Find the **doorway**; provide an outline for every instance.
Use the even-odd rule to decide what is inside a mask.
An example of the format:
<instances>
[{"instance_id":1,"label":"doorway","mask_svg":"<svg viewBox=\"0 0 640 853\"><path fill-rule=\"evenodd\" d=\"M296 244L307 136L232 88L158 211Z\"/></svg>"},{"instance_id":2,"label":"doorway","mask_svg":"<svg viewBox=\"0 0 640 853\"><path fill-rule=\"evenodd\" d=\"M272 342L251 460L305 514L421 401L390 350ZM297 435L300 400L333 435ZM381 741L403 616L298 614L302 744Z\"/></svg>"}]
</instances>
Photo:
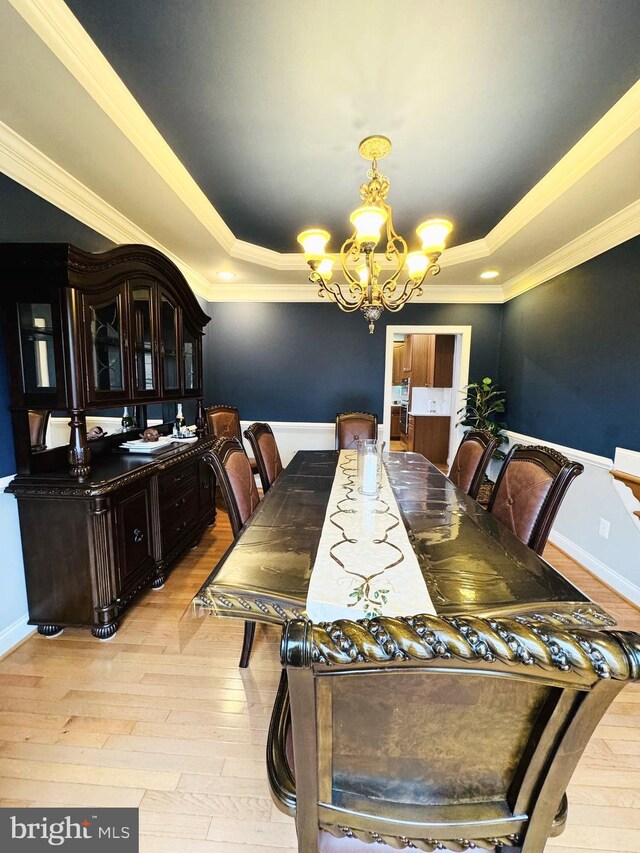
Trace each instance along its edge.
<instances>
[{"instance_id":1,"label":"doorway","mask_svg":"<svg viewBox=\"0 0 640 853\"><path fill-rule=\"evenodd\" d=\"M391 429L392 407L394 395L392 382L393 372L394 341L402 336L417 335L453 336L454 344L451 390L449 394L440 394L437 403L439 417L445 417L449 419L447 462L449 464L462 436L463 428L456 426L457 412L464 404L466 397L464 390L469 381L469 369L471 334L471 326L394 325L386 327L383 424L382 435L387 447L391 447Z\"/></svg>"}]
</instances>

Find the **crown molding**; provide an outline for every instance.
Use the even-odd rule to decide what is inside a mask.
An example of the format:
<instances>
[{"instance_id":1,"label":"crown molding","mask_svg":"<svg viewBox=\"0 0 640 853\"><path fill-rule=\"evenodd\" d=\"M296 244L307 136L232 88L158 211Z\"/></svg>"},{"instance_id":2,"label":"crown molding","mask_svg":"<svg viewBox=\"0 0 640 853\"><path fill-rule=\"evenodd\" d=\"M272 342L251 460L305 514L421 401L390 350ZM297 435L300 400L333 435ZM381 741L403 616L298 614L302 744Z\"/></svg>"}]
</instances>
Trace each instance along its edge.
<instances>
[{"instance_id":1,"label":"crown molding","mask_svg":"<svg viewBox=\"0 0 640 853\"><path fill-rule=\"evenodd\" d=\"M115 243L129 243L150 245L159 250L173 261L183 274L195 293L208 300L211 295L211 286L206 278L194 270L160 243L40 151L5 124L0 121L0 171L76 219Z\"/></svg>"},{"instance_id":2,"label":"crown molding","mask_svg":"<svg viewBox=\"0 0 640 853\"><path fill-rule=\"evenodd\" d=\"M640 199L610 217L572 241L549 255L523 272L502 284L505 302L545 282L640 234Z\"/></svg>"},{"instance_id":3,"label":"crown molding","mask_svg":"<svg viewBox=\"0 0 640 853\"><path fill-rule=\"evenodd\" d=\"M316 287L310 283L304 284L214 284L210 291L210 302L295 302L332 304L330 298L319 296ZM501 285L479 285L467 286L427 285L422 297L412 299L411 303L503 303L503 294Z\"/></svg>"},{"instance_id":4,"label":"crown molding","mask_svg":"<svg viewBox=\"0 0 640 853\"><path fill-rule=\"evenodd\" d=\"M230 250L231 257L280 271L303 270L309 270L302 253L281 253L261 246L236 239Z\"/></svg>"},{"instance_id":5,"label":"crown molding","mask_svg":"<svg viewBox=\"0 0 640 853\"><path fill-rule=\"evenodd\" d=\"M307 269L307 264L302 253L280 253L245 241L235 240L229 254L234 258L268 267L280 271L294 271ZM492 254L485 239L475 241L445 249L439 260L439 265L443 268L484 258ZM382 268L390 266L383 253L376 253L376 259Z\"/></svg>"},{"instance_id":6,"label":"crown molding","mask_svg":"<svg viewBox=\"0 0 640 853\"><path fill-rule=\"evenodd\" d=\"M307 270L302 254L281 253L237 239L182 164L63 0L8 0L13 7L225 251L234 258L279 271ZM177 264L196 293L211 300L246 301L236 293L251 293L257 301L320 301L308 284L280 285L215 285L180 259L5 125L0 128L0 168L16 180L114 242L143 242L159 249ZM441 258L442 268L488 258L640 128L640 84L639 80L565 155L483 239L446 249ZM636 202L501 285L429 286L422 302L501 302L512 298L640 233Z\"/></svg>"},{"instance_id":7,"label":"crown molding","mask_svg":"<svg viewBox=\"0 0 640 853\"><path fill-rule=\"evenodd\" d=\"M76 18L62 0L8 0L27 23L171 188L178 195L221 246L229 252L236 241L235 236L194 180Z\"/></svg>"},{"instance_id":8,"label":"crown molding","mask_svg":"<svg viewBox=\"0 0 640 853\"><path fill-rule=\"evenodd\" d=\"M560 197L631 135L640 128L640 81L638 81L613 106L512 209L485 237L491 254L512 238L546 208Z\"/></svg>"}]
</instances>

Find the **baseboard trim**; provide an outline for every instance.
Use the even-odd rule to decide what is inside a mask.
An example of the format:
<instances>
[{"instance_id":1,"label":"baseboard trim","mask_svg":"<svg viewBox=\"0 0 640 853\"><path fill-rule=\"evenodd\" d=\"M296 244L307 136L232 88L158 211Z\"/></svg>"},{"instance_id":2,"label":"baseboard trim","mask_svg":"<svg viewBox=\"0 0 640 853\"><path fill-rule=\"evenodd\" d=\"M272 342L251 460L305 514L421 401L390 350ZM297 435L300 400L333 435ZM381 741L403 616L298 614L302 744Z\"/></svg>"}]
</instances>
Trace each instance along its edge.
<instances>
[{"instance_id":1,"label":"baseboard trim","mask_svg":"<svg viewBox=\"0 0 640 853\"><path fill-rule=\"evenodd\" d=\"M37 630L32 626L28 625L28 613L24 615L0 632L0 659L11 652Z\"/></svg>"},{"instance_id":2,"label":"baseboard trim","mask_svg":"<svg viewBox=\"0 0 640 853\"><path fill-rule=\"evenodd\" d=\"M640 587L622 576L571 540L559 533L552 531L549 541L570 557L575 560L598 579L636 608L640 608Z\"/></svg>"}]
</instances>

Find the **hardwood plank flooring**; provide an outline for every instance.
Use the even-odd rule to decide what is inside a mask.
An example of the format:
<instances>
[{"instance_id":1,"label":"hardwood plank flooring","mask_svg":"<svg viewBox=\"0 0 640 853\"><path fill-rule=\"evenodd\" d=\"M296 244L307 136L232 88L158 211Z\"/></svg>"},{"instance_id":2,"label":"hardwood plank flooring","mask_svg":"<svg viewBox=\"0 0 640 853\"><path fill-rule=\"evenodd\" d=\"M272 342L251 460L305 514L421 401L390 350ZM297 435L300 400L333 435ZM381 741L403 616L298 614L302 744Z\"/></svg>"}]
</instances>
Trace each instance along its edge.
<instances>
[{"instance_id":1,"label":"hardwood plank flooring","mask_svg":"<svg viewBox=\"0 0 640 853\"><path fill-rule=\"evenodd\" d=\"M232 540L227 516L221 511L216 526L206 532L198 548L188 553L172 572L163 590L147 592L109 642L99 643L82 629L67 629L61 637L49 640L36 634L0 662L0 806L138 806L141 812L141 853L234 853L250 849L265 853L297 849L293 822L274 808L268 792L264 754L270 711L279 679L279 628L258 625L250 669L241 671L237 668L243 626L234 620L181 618L192 596ZM640 849L640 687L626 687L598 728L569 786L569 818L566 832L546 845L548 853L638 853ZM617 619L621 628L640 630L640 613L554 547L548 547L544 557Z\"/></svg>"}]
</instances>

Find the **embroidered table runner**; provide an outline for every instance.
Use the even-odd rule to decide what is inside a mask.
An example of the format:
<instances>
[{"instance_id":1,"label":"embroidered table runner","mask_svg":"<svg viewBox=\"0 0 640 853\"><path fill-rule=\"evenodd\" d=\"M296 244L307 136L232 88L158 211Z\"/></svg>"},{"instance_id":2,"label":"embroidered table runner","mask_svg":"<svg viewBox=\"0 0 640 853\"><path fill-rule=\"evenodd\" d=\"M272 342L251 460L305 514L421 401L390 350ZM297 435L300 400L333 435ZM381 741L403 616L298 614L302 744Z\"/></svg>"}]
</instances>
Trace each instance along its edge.
<instances>
[{"instance_id":1,"label":"embroidered table runner","mask_svg":"<svg viewBox=\"0 0 640 853\"><path fill-rule=\"evenodd\" d=\"M342 450L340 454L307 595L307 615L313 622L330 621L341 618L356 619L378 615L401 616L436 612L402 521L399 509L384 468L378 497L368 497L358 493L356 477L357 450Z\"/></svg>"}]
</instances>

